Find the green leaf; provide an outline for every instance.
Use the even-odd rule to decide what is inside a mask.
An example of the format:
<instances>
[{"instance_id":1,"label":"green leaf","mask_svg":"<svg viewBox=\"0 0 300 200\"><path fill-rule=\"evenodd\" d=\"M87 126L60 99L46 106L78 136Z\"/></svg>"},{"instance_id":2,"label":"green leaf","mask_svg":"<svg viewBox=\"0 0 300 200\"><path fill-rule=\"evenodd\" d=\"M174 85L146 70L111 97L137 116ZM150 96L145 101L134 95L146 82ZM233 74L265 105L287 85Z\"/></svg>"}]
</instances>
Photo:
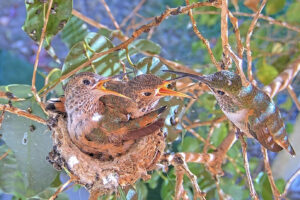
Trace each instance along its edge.
<instances>
[{"instance_id":1,"label":"green leaf","mask_svg":"<svg viewBox=\"0 0 300 200\"><path fill-rule=\"evenodd\" d=\"M261 181L262 193L261 191L263 199L266 200L272 199L273 193L272 195L272 190L267 176L264 172L264 174L261 180L263 181Z\"/></svg>"},{"instance_id":2,"label":"green leaf","mask_svg":"<svg viewBox=\"0 0 300 200\"><path fill-rule=\"evenodd\" d=\"M18 116L10 113L5 113L4 118L0 132L3 135L3 139L10 149L14 152L18 168L21 172L22 176L22 181L24 185L24 189L16 192L26 197L31 197L42 191L50 185L56 176L57 172L53 168L46 160L46 156L47 156L52 147L51 137L51 133L48 129L48 127L44 125L23 117ZM19 107L23 109L31 108L33 114L43 117L45 116L38 104L32 98L21 102L13 102L13 106Z\"/></svg>"},{"instance_id":3,"label":"green leaf","mask_svg":"<svg viewBox=\"0 0 300 200\"><path fill-rule=\"evenodd\" d=\"M25 190L24 181L23 183L21 172L19 171L16 159L13 153L11 151L5 158L1 160L0 165L0 190L6 193L20 193ZM0 155L3 155L6 151L7 153L8 149L7 145L1 145L0 148Z\"/></svg>"},{"instance_id":4,"label":"green leaf","mask_svg":"<svg viewBox=\"0 0 300 200\"><path fill-rule=\"evenodd\" d=\"M289 123L286 123L286 129L287 133L292 133L294 131L294 127L293 124Z\"/></svg>"},{"instance_id":5,"label":"green leaf","mask_svg":"<svg viewBox=\"0 0 300 200\"><path fill-rule=\"evenodd\" d=\"M284 103L280 105L280 108L282 108L286 110L290 110L293 104L292 100L289 96Z\"/></svg>"},{"instance_id":6,"label":"green leaf","mask_svg":"<svg viewBox=\"0 0 300 200\"><path fill-rule=\"evenodd\" d=\"M114 47L111 41L105 37L99 34L95 33L89 33L84 39L84 40L74 45L71 49L65 60L65 62L62 68L62 75L66 74L80 66L82 64L86 62L97 52L102 52ZM102 56L99 58L94 60L92 63L96 73L98 73L104 76L108 76L116 74L119 70L120 67L118 53L115 52ZM93 71L91 66L89 66L84 69L84 71Z\"/></svg>"},{"instance_id":7,"label":"green leaf","mask_svg":"<svg viewBox=\"0 0 300 200\"><path fill-rule=\"evenodd\" d=\"M136 40L133 42L131 44L132 47L137 49L138 51L142 51L147 52L153 54L159 54L161 50L161 49L160 45L157 44L152 41L144 39L138 39L140 40Z\"/></svg>"},{"instance_id":8,"label":"green leaf","mask_svg":"<svg viewBox=\"0 0 300 200\"><path fill-rule=\"evenodd\" d=\"M7 92L11 92L14 96L18 98L22 98L26 99L29 98L33 96L31 90L31 86L22 84L11 84L13 85L1 86L0 87L0 91Z\"/></svg>"},{"instance_id":9,"label":"green leaf","mask_svg":"<svg viewBox=\"0 0 300 200\"><path fill-rule=\"evenodd\" d=\"M161 198L164 199L172 199L172 194L173 196L174 192L175 185L173 181L164 181L162 185L162 187L160 191L161 193Z\"/></svg>"},{"instance_id":10,"label":"green leaf","mask_svg":"<svg viewBox=\"0 0 300 200\"><path fill-rule=\"evenodd\" d=\"M118 200L126 200L126 196L125 193L121 187L118 187L118 191L120 195L120 199L119 197Z\"/></svg>"},{"instance_id":11,"label":"green leaf","mask_svg":"<svg viewBox=\"0 0 300 200\"><path fill-rule=\"evenodd\" d=\"M150 73L155 74L163 78L169 77L171 76L166 73L162 73L161 70L166 69L168 69L169 68L162 63L161 63L159 59L154 57L145 57L141 59L140 59L136 66L143 74L147 74Z\"/></svg>"},{"instance_id":12,"label":"green leaf","mask_svg":"<svg viewBox=\"0 0 300 200\"><path fill-rule=\"evenodd\" d=\"M266 5L266 11L267 15L271 15L275 14L284 8L284 7L286 0L271 0L273 1L268 1Z\"/></svg>"},{"instance_id":13,"label":"green leaf","mask_svg":"<svg viewBox=\"0 0 300 200\"><path fill-rule=\"evenodd\" d=\"M284 191L286 183L284 179L280 178L281 179L275 180L275 182L276 186L280 193L281 195Z\"/></svg>"},{"instance_id":14,"label":"green leaf","mask_svg":"<svg viewBox=\"0 0 300 200\"><path fill-rule=\"evenodd\" d=\"M287 65L288 62L289 64L290 58L291 60L290 55L283 55L279 57L271 64L276 68L276 70L280 73L286 69Z\"/></svg>"},{"instance_id":15,"label":"green leaf","mask_svg":"<svg viewBox=\"0 0 300 200\"><path fill-rule=\"evenodd\" d=\"M220 145L220 144L224 139L228 133L228 128L225 123L221 123L219 127L216 127L213 134L211 138L212 143L216 146Z\"/></svg>"},{"instance_id":16,"label":"green leaf","mask_svg":"<svg viewBox=\"0 0 300 200\"><path fill-rule=\"evenodd\" d=\"M137 193L138 200L142 200L146 199L148 192L148 190L144 182L143 181L139 181L135 184Z\"/></svg>"},{"instance_id":17,"label":"green leaf","mask_svg":"<svg viewBox=\"0 0 300 200\"><path fill-rule=\"evenodd\" d=\"M182 152L200 152L200 146L199 142L201 142L193 137L185 137L183 138L183 142L182 144L180 149L179 147L179 151Z\"/></svg>"},{"instance_id":18,"label":"green leaf","mask_svg":"<svg viewBox=\"0 0 300 200\"><path fill-rule=\"evenodd\" d=\"M74 16L72 16L62 31L61 34L62 41L67 45L69 49L75 44L80 41L81 41L86 37L89 32L87 25L80 19Z\"/></svg>"},{"instance_id":19,"label":"green leaf","mask_svg":"<svg viewBox=\"0 0 300 200\"><path fill-rule=\"evenodd\" d=\"M30 0L26 1L26 8L27 14L23 29L34 41L38 42L40 39L44 22L44 18L47 12L48 6L49 1ZM64 27L68 20L71 16L72 8L72 0L53 0L53 2L46 30L45 38L46 46L50 46L50 42L52 37L58 33Z\"/></svg>"},{"instance_id":20,"label":"green leaf","mask_svg":"<svg viewBox=\"0 0 300 200\"><path fill-rule=\"evenodd\" d=\"M232 179L226 178L222 178L221 181L221 187L224 191L224 192L232 197L232 199L248 199L246 198L242 198L246 196L244 195L249 195L249 190L246 190L244 187L246 186L236 184Z\"/></svg>"},{"instance_id":21,"label":"green leaf","mask_svg":"<svg viewBox=\"0 0 300 200\"><path fill-rule=\"evenodd\" d=\"M55 68L51 70L47 76L46 79L48 82L49 83L53 83L57 81L61 76L62 73L60 69L56 68ZM64 94L64 89L63 91L62 83L60 83L52 90L51 91L53 94L54 92L56 96L60 96Z\"/></svg>"},{"instance_id":22,"label":"green leaf","mask_svg":"<svg viewBox=\"0 0 300 200\"><path fill-rule=\"evenodd\" d=\"M159 178L160 178L159 174L160 173L156 171L151 175L151 179L147 181L148 184L151 189L155 189L157 187Z\"/></svg>"},{"instance_id":23,"label":"green leaf","mask_svg":"<svg viewBox=\"0 0 300 200\"><path fill-rule=\"evenodd\" d=\"M263 59L262 64L258 65L257 70L257 78L265 85L266 85L272 82L272 81L278 74L278 70L277 72L276 68L271 65L267 64L265 60L264 61Z\"/></svg>"},{"instance_id":24,"label":"green leaf","mask_svg":"<svg viewBox=\"0 0 300 200\"><path fill-rule=\"evenodd\" d=\"M286 18L287 22L292 23L299 24L300 20L299 9L300 11L300 2L298 1L295 2L291 4L290 4L289 8L286 13Z\"/></svg>"},{"instance_id":25,"label":"green leaf","mask_svg":"<svg viewBox=\"0 0 300 200\"><path fill-rule=\"evenodd\" d=\"M134 40L131 44L129 44L128 48L128 52L130 56L132 56L136 54L141 52L145 52L153 54L160 54L161 50L161 49L160 45L157 44L152 41L144 39ZM127 59L126 58L126 52L125 50L121 50L119 56L121 60Z\"/></svg>"}]
</instances>

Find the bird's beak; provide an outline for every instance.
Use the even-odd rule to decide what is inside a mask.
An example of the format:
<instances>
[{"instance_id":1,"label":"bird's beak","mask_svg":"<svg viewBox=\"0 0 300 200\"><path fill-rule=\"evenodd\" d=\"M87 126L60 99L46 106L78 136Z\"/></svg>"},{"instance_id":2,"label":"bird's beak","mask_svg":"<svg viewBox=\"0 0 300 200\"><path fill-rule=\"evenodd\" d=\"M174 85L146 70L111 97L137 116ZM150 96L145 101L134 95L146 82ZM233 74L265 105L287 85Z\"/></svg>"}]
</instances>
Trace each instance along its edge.
<instances>
[{"instance_id":1,"label":"bird's beak","mask_svg":"<svg viewBox=\"0 0 300 200\"><path fill-rule=\"evenodd\" d=\"M164 80L162 84L157 87L158 91L156 95L161 96L174 96L181 97L192 98L192 97L183 93L172 90L167 87L170 84L175 80Z\"/></svg>"},{"instance_id":2,"label":"bird's beak","mask_svg":"<svg viewBox=\"0 0 300 200\"><path fill-rule=\"evenodd\" d=\"M114 91L106 89L104 86L104 83L109 81L113 79L110 76L109 78L100 80L97 82L95 86L93 86L93 90L94 89L101 91L104 95L111 95L118 96L124 98L130 99L130 98L124 95Z\"/></svg>"},{"instance_id":3,"label":"bird's beak","mask_svg":"<svg viewBox=\"0 0 300 200\"><path fill-rule=\"evenodd\" d=\"M208 74L207 76L205 75L201 76L194 74L182 72L169 70L164 70L162 71L167 72L179 75L181 76L177 78L179 79L180 78L189 77L195 80L197 80L206 84L209 85L212 83L211 78Z\"/></svg>"}]
</instances>

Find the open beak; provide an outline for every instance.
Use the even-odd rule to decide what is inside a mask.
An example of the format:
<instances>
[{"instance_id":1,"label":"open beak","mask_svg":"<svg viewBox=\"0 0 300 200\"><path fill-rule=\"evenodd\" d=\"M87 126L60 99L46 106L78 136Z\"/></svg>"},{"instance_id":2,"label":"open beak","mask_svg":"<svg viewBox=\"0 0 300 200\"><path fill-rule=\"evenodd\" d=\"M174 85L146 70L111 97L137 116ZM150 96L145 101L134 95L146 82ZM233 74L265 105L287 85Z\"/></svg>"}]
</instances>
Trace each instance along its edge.
<instances>
[{"instance_id":1,"label":"open beak","mask_svg":"<svg viewBox=\"0 0 300 200\"><path fill-rule=\"evenodd\" d=\"M103 93L105 94L103 95L111 95L118 96L124 98L130 99L130 98L124 95L114 91L106 89L104 86L104 83L109 81L113 79L114 78L110 77L106 79L99 80L95 86L92 88L100 91Z\"/></svg>"},{"instance_id":2,"label":"open beak","mask_svg":"<svg viewBox=\"0 0 300 200\"><path fill-rule=\"evenodd\" d=\"M155 95L162 96L174 96L181 97L192 98L192 97L183 93L179 92L177 92L168 88L167 86L173 82L175 80L170 80L166 81L165 79L162 84L157 87L158 91L159 92Z\"/></svg>"}]
</instances>

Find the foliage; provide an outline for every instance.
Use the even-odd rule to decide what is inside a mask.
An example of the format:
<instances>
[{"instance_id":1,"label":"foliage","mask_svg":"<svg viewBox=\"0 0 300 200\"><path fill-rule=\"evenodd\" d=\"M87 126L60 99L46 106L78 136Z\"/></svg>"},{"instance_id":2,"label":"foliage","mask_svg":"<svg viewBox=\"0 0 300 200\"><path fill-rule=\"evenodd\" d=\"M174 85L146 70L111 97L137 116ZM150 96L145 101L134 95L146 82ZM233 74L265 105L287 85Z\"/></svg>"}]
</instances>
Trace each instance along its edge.
<instances>
[{"instance_id":1,"label":"foliage","mask_svg":"<svg viewBox=\"0 0 300 200\"><path fill-rule=\"evenodd\" d=\"M12 194L20 198L38 198L45 199L52 195L60 182L57 178L59 174L46 162L46 157L51 148L51 133L46 126L26 118L5 112L0 133L5 144L0 144L0 156L10 149L8 156L0 161L0 191ZM54 68L48 73L42 72L47 85L53 85L63 76L74 70L97 54L115 47L113 36L115 32L108 29L101 29L97 32L92 32L83 21L76 17L71 15L72 7L72 0L54 0L52 9L47 28L44 47L49 47L52 37L62 30L60 38L69 49L62 68ZM300 54L299 42L293 38L299 39L299 34L280 26L275 26L264 21L260 21L260 26L255 29L251 45L255 66L254 74L259 82L265 85L269 84L279 73L283 71L292 58ZM173 143L168 145L167 150L173 152L202 152L205 144L194 137L190 131L186 131L179 123L174 125L171 121L176 118L180 122L187 119L194 121L207 121L223 116L214 97L207 93L201 95L188 112L185 110L187 102L174 98L165 98L160 104L169 106L169 113L166 113L166 129L168 133L167 141ZM128 47L128 52L124 49L107 54L92 61L90 65L80 71L91 71L107 76L118 74L122 68L121 62L125 62L128 70L137 74L152 73L157 75L164 79L173 78L169 75L161 72L161 70L170 68L158 58L149 54L156 55L161 54L165 47L161 47L158 43L148 39L143 38L134 40ZM168 172L154 171L147 183L140 180L130 192L126 193L120 188L119 199L130 199L131 193L137 193L138 199L153 198L169 199L173 198L176 178L174 168L170 168ZM247 181L240 175L245 172L240 144L236 142L227 154L235 163L227 162L222 166L226 176L220 179L220 185L223 191L234 199L245 199L249 198L249 192L246 188ZM10 92L22 101L13 101L11 106L28 110L33 114L46 119L46 115L34 98L29 85L24 85L13 77L8 77L18 84L9 85L5 82L1 82L0 92ZM48 1L28 0L26 4L27 16L23 29L34 41L38 42L41 35ZM300 1L278 0L268 2L265 11L265 15L271 15L276 19L283 19L290 23L299 25L300 19L298 14L300 7ZM219 61L223 52L219 26L220 15L197 15L196 20L202 30L213 29L214 34L207 34L207 38L211 42L214 54ZM198 178L198 183L201 189L207 193L207 199L217 199L218 195L214 179L204 166L199 164L189 164L189 168ZM198 56L203 65L196 64L190 67L207 75L215 71L206 48L201 41L192 36L193 42L186 51ZM261 172L254 178L257 191L263 199L271 199L272 193L266 173ZM7 63L0 67L1 80L9 66L15 70L22 65L22 69L29 68L30 64L16 60L10 53L0 50L0 60L6 57ZM226 121L216 126L211 138L211 144L218 147L228 133L229 125ZM240 28L243 42L245 37L252 18L241 17ZM51 96L59 96L63 94L63 85L68 80L64 80L51 91ZM209 126L202 126L193 130L201 137L206 138L209 130ZM192 196L192 185L185 176L184 181L184 187L191 199ZM258 158L250 157L250 167L253 171L262 162ZM230 34L229 39L232 46L236 45L233 27L229 27ZM292 107L292 101L289 97L280 108L288 110ZM285 183L282 179L275 181L281 193ZM203 12L215 12L216 8L203 8L195 10ZM170 1L171 6L180 6L182 1ZM9 100L0 97L0 104L7 104ZM127 57L132 57L134 61L133 67ZM249 9L243 5L239 5L242 11ZM178 26L187 27L184 20ZM43 82L39 74L39 84ZM230 4L230 9L234 12L234 8ZM62 199L66 199L65 195L60 197ZM183 132L179 136L178 132Z\"/></svg>"}]
</instances>

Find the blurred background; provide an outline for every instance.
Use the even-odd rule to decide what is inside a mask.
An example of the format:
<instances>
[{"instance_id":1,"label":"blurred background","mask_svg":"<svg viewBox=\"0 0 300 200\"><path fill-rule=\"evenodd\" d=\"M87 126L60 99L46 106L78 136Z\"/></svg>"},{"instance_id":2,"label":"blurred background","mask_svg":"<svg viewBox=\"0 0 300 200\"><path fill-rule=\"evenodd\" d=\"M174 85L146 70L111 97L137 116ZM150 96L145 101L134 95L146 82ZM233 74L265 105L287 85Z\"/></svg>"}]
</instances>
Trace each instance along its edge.
<instances>
[{"instance_id":1,"label":"blurred background","mask_svg":"<svg viewBox=\"0 0 300 200\"><path fill-rule=\"evenodd\" d=\"M11 0L7 1L1 0L0 5L0 85L17 84L31 84L33 66L38 46L22 29L26 16L24 0ZM188 15L180 15L171 17L166 20L150 34L141 36L142 38L149 39L161 46L160 55L167 59L181 63L191 68L203 70L211 64L203 44L194 33ZM299 54L300 45L299 34L271 24L258 23L259 30L253 36L255 41L252 45L254 53L254 62L256 69L265 72L264 76L255 75L261 85L269 81L268 77L281 72L292 57ZM292 158L284 152L278 154L270 153L274 176L286 180L300 167L300 146L296 146L300 138L300 120L297 109L287 92L283 91L276 97L276 101L280 108L288 129L289 134L293 132L290 139L298 155L296 158ZM123 21L141 1L137 0L124 1L114 0L106 1L117 22L122 25L121 30L129 37L133 30L148 22L151 17L158 16L168 7L175 7L186 4L181 0L145 0L137 13L127 21ZM222 51L220 39L220 15L196 15L196 20L201 32L209 40L217 59L221 58ZM115 29L105 9L99 0L73 0L74 9L110 28ZM284 0L278 0L274 2L281 7L269 8L263 14L268 14L277 19L285 20L300 27L300 19L296 9L300 10L300 1ZM43 49L40 56L37 83L38 90L43 87L45 74L49 73L55 66L59 68L63 65L58 63ZM72 34L62 32L53 38L52 45L59 60L63 63L69 51L68 40L65 35ZM70 199L79 200L88 199L88 194L84 188L74 187L64 192ZM259 145L255 142L248 140L248 150L250 158L257 160L262 158ZM289 192L289 199L300 199L300 177L293 182ZM233 11L237 5L240 12L252 13L251 6L246 6L244 1L230 1L230 7ZM148 199L161 199L160 190L161 182L155 188L148 187ZM241 28L241 33L245 34L250 23L250 18L244 17L238 17ZM0 186L0 200L21 199L24 197L18 197L2 192ZM299 75L295 78L293 86L298 97L300 93ZM82 22L81 27L82 31L99 31L94 27ZM256 165L255 175L263 170L263 165ZM67 176L63 172L59 178L62 183L67 180ZM131 57L136 63L141 57L138 55ZM213 9L196 10L202 12L216 11ZM119 44L120 40L114 39L113 44ZM230 39L235 38L231 31ZM0 139L0 146L4 143ZM262 178L257 175L257 179Z\"/></svg>"}]
</instances>

